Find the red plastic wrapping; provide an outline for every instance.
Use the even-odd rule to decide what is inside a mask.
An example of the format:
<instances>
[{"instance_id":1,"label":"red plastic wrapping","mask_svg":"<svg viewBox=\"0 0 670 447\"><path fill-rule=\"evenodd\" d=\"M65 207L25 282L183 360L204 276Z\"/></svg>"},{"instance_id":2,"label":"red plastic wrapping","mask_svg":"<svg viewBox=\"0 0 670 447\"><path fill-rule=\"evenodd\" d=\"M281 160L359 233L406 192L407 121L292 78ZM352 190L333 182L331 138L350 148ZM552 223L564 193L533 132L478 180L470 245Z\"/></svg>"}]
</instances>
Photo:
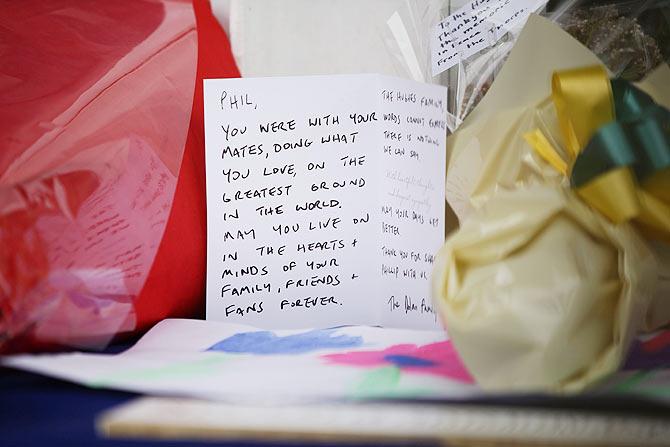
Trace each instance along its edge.
<instances>
[{"instance_id":1,"label":"red plastic wrapping","mask_svg":"<svg viewBox=\"0 0 670 447\"><path fill-rule=\"evenodd\" d=\"M240 77L226 34L213 14L208 0L192 0L196 17L198 48L197 78L195 87L190 125L170 217L154 263L142 291L135 302L137 321L136 331L144 331L165 317L205 317L206 239L206 212L203 89L203 78Z\"/></svg>"},{"instance_id":2,"label":"red plastic wrapping","mask_svg":"<svg viewBox=\"0 0 670 447\"><path fill-rule=\"evenodd\" d=\"M0 4L0 188L0 352L16 348L17 341L87 348L104 346L116 332L132 330L136 325L135 299L140 293L151 268L170 213L189 124L196 76L197 45L193 7L189 1L165 0L130 0L102 2L24 0Z\"/></svg>"}]
</instances>

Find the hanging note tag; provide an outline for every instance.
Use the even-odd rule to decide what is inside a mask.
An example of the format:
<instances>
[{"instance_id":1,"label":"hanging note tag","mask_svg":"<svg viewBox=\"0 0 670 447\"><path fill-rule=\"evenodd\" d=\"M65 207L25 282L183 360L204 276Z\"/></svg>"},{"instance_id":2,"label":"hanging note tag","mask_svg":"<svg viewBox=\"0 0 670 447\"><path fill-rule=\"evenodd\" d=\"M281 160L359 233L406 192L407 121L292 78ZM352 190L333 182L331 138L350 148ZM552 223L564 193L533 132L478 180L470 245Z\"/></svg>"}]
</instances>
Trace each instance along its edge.
<instances>
[{"instance_id":1,"label":"hanging note tag","mask_svg":"<svg viewBox=\"0 0 670 447\"><path fill-rule=\"evenodd\" d=\"M546 4L548 0L473 0L441 21L433 28L431 38L431 49L432 75L436 76L474 54L493 45L509 31L524 24L530 15Z\"/></svg>"},{"instance_id":2,"label":"hanging note tag","mask_svg":"<svg viewBox=\"0 0 670 447\"><path fill-rule=\"evenodd\" d=\"M208 223L207 318L241 323L273 329L360 324L433 329L440 326L430 298L429 280L433 259L444 240L446 128L446 88L377 75L343 75L283 78L216 79L206 80L204 89Z\"/></svg>"}]
</instances>

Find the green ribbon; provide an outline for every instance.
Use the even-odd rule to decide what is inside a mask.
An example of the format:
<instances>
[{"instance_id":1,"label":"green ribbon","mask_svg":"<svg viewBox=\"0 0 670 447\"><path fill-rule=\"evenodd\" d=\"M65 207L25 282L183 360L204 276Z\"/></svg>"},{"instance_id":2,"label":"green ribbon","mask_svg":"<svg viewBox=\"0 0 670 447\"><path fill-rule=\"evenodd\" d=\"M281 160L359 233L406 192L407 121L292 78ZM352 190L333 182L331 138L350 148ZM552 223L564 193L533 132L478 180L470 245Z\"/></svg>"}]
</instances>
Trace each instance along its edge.
<instances>
[{"instance_id":1,"label":"green ribbon","mask_svg":"<svg viewBox=\"0 0 670 447\"><path fill-rule=\"evenodd\" d=\"M601 127L593 136L585 148L577 157L571 173L571 182L574 188L580 187L606 172L622 167L629 167L634 171L639 183L658 172L670 168L670 111L656 104L651 97L626 81L614 79L611 83L614 102L616 121Z\"/></svg>"}]
</instances>

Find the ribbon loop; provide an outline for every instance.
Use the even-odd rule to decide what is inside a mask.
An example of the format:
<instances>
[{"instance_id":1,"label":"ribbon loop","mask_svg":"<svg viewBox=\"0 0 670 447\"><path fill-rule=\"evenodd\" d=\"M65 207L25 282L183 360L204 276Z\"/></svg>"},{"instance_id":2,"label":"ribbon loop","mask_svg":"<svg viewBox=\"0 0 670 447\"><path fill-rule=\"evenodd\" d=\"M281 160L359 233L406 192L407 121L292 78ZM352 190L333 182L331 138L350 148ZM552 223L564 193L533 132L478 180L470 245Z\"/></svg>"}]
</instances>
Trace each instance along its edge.
<instances>
[{"instance_id":1,"label":"ribbon loop","mask_svg":"<svg viewBox=\"0 0 670 447\"><path fill-rule=\"evenodd\" d=\"M566 146L572 155L576 157L586 145L597 128L613 120L614 116L613 103L613 95L608 77L603 66L594 66L584 68L555 72L552 78L552 96L557 112L560 126Z\"/></svg>"},{"instance_id":2,"label":"ribbon loop","mask_svg":"<svg viewBox=\"0 0 670 447\"><path fill-rule=\"evenodd\" d=\"M656 104L651 97L626 81L618 80L609 81L604 67L596 66L555 72L552 79L552 98L556 109L562 136L571 158L568 162L562 160L555 149L538 129L523 136L540 156L565 175L569 173L572 186L583 200L615 223L634 221L645 236L670 241L670 111Z\"/></svg>"},{"instance_id":3,"label":"ribbon loop","mask_svg":"<svg viewBox=\"0 0 670 447\"><path fill-rule=\"evenodd\" d=\"M571 183L575 188L579 188L592 179L609 171L621 167L634 165L636 161L634 142L623 125L618 122L612 122L599 129L575 161L571 175Z\"/></svg>"}]
</instances>

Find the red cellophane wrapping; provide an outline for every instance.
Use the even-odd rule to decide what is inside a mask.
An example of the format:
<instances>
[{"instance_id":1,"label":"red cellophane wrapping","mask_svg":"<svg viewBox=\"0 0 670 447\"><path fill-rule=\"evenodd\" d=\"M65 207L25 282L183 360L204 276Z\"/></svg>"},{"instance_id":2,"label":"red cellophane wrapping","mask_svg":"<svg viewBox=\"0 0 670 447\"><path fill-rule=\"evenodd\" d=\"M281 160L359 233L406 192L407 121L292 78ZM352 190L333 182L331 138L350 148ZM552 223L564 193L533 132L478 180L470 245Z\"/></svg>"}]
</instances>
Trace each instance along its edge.
<instances>
[{"instance_id":1,"label":"red cellophane wrapping","mask_svg":"<svg viewBox=\"0 0 670 447\"><path fill-rule=\"evenodd\" d=\"M0 219L0 352L22 350L21 345L63 346L92 348L104 346L116 333L133 329L136 325L135 298L140 294L159 247L170 213L191 115L197 60L195 19L191 2L175 0L126 0L102 2L24 0L0 4Z\"/></svg>"}]
</instances>

